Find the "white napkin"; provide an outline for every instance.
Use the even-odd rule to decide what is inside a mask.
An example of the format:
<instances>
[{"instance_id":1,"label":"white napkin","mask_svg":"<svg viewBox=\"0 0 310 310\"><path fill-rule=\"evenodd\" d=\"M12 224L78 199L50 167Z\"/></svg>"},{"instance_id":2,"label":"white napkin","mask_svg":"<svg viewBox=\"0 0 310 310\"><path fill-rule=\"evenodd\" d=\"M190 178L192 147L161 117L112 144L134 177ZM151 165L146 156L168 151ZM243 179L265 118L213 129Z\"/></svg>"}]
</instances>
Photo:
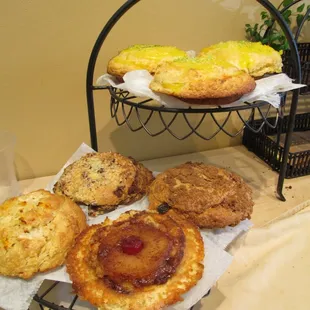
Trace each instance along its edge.
<instances>
[{"instance_id":1,"label":"white napkin","mask_svg":"<svg viewBox=\"0 0 310 310\"><path fill-rule=\"evenodd\" d=\"M116 88L128 91L132 94L138 97L144 97L151 98L154 100L167 107L176 108L205 108L205 105L189 104L174 97L152 91L149 87L150 82L152 81L153 77L147 70L135 70L125 74L123 78L124 82L120 83L114 76L107 74L100 76L97 80L97 85L110 85ZM256 88L250 93L243 96L238 100L225 106L226 107L242 105L244 102L253 103L256 101L261 100L266 101L276 108L279 108L280 104L280 96L277 92L284 92L306 86L302 84L294 84L292 79L290 79L286 74L283 73L256 80Z\"/></svg>"}]
</instances>

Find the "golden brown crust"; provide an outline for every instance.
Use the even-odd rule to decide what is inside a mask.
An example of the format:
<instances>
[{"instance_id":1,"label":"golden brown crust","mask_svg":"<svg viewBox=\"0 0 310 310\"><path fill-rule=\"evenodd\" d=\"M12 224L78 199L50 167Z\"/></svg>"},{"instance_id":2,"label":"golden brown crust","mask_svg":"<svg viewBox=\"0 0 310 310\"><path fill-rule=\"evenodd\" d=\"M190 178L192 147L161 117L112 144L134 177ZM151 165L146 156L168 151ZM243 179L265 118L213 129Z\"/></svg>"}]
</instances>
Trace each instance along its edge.
<instances>
[{"instance_id":1,"label":"golden brown crust","mask_svg":"<svg viewBox=\"0 0 310 310\"><path fill-rule=\"evenodd\" d=\"M44 190L38 190L28 194L7 200L0 207L0 274L8 276L19 277L24 279L28 279L38 272L44 272L59 266L63 264L68 251L73 246L75 239L83 229L87 227L86 218L81 208L69 199L65 197L56 195Z\"/></svg>"},{"instance_id":2,"label":"golden brown crust","mask_svg":"<svg viewBox=\"0 0 310 310\"><path fill-rule=\"evenodd\" d=\"M75 246L70 252L67 259L67 270L72 281L75 292L83 299L87 300L101 309L108 310L112 309L117 310L154 309L161 309L165 306L175 303L181 300L181 295L190 289L202 277L203 269L202 261L204 257L204 248L201 236L196 226L173 211L169 211L167 214L161 215L150 212L146 212L130 211L120 216L120 218L112 223L108 218L104 223L90 227L81 234ZM93 257L98 251L100 245L95 241L97 232L105 229L109 230L109 227L123 226L125 222L130 220L145 225L149 225L160 230L165 229L167 221L173 221L176 229L182 229L185 237L185 244L183 257L175 272L164 284L150 285L139 287L135 287L131 293L121 293L107 284L103 279L97 276L104 274L104 264L101 265L98 272L98 262L94 264ZM147 260L157 259L151 255ZM154 238L160 238L158 234L154 234ZM153 240L153 247L156 246L156 240ZM151 233L145 238L152 238ZM157 250L164 255L161 249ZM169 231L172 233L173 229Z\"/></svg>"},{"instance_id":3,"label":"golden brown crust","mask_svg":"<svg viewBox=\"0 0 310 310\"><path fill-rule=\"evenodd\" d=\"M246 218L250 218L253 208L252 191L248 185L243 181L241 177L224 169L219 168L198 163L188 163L169 169L157 176L150 188L149 200L150 202L150 209L155 209L161 204L166 203L171 207L192 221L201 228L221 228L230 225L234 226Z\"/></svg>"},{"instance_id":4,"label":"golden brown crust","mask_svg":"<svg viewBox=\"0 0 310 310\"><path fill-rule=\"evenodd\" d=\"M241 95L234 95L234 96L219 98L213 98L195 99L191 99L178 97L180 99L187 102L187 103L197 105L203 105L220 106L229 104L238 100L243 96Z\"/></svg>"},{"instance_id":5,"label":"golden brown crust","mask_svg":"<svg viewBox=\"0 0 310 310\"><path fill-rule=\"evenodd\" d=\"M154 78L150 84L150 88L154 91L174 96L185 100L188 99L211 99L233 97L239 97L254 90L256 86L255 80L250 75L223 61L219 62L211 58L184 58L170 62L161 64L157 69L155 73Z\"/></svg>"},{"instance_id":6,"label":"golden brown crust","mask_svg":"<svg viewBox=\"0 0 310 310\"><path fill-rule=\"evenodd\" d=\"M54 192L58 194L66 195L76 202L85 204L91 206L89 209L89 214L95 216L115 209L118 205L131 203L140 199L147 193L149 186L153 179L152 173L141 164L136 162L132 159L113 152L108 152L104 153L89 153L67 167L58 181L54 186Z\"/></svg>"}]
</instances>

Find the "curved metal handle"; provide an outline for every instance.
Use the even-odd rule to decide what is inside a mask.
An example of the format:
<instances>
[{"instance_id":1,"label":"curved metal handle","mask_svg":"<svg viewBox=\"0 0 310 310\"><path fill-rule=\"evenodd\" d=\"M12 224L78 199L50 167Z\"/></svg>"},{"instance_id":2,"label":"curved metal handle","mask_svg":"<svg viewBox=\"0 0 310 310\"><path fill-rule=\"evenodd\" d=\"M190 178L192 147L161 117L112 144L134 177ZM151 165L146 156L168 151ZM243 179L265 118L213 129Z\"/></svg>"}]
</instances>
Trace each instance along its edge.
<instances>
[{"instance_id":1,"label":"curved metal handle","mask_svg":"<svg viewBox=\"0 0 310 310\"><path fill-rule=\"evenodd\" d=\"M93 91L94 90L93 83L94 71L99 52L103 43L114 26L123 15L133 6L141 0L128 0L116 11L108 21L100 33L97 39L93 48L89 59L87 71L86 86L86 90L88 110L89 125L90 129L91 137L91 145L94 150L98 151L97 139L96 126L94 106Z\"/></svg>"},{"instance_id":2,"label":"curved metal handle","mask_svg":"<svg viewBox=\"0 0 310 310\"><path fill-rule=\"evenodd\" d=\"M281 14L269 1L265 0L257 0L257 2L258 2L267 9L278 23L282 30L288 40L291 52L291 56L294 64L294 68L295 70L294 75L296 83L300 83L301 81L301 66L300 59L296 43L293 35L288 25Z\"/></svg>"}]
</instances>

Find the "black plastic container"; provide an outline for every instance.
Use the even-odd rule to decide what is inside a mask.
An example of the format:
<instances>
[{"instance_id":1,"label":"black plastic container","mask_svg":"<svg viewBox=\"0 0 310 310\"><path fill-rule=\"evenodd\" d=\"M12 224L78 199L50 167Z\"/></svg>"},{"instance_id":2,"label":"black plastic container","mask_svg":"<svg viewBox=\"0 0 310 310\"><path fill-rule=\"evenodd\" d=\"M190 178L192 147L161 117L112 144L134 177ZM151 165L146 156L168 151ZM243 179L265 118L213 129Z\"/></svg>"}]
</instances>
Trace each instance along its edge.
<instances>
[{"instance_id":1,"label":"black plastic container","mask_svg":"<svg viewBox=\"0 0 310 310\"><path fill-rule=\"evenodd\" d=\"M304 87L300 89L300 93L301 95L305 95L310 93L310 42L306 42L308 43L297 43L298 51L300 56L301 66L301 70L302 78L301 83L307 85L307 87ZM292 70L293 66L292 60L291 59L290 50L288 50L283 53L282 57L283 61L283 72L287 73L291 78L294 78Z\"/></svg>"},{"instance_id":2,"label":"black plastic container","mask_svg":"<svg viewBox=\"0 0 310 310\"><path fill-rule=\"evenodd\" d=\"M284 148L279 142L279 134L287 132L288 120L287 116L282 119L279 127L274 129L266 126L263 131L259 133L254 133L246 128L245 127L243 138L243 143L249 151L251 151L264 161L274 170L278 172L280 171L280 165L282 161ZM287 163L287 168L285 178L294 178L310 174L310 149L305 151L295 152L289 152ZM296 115L294 132L310 131L310 113L305 113ZM261 120L256 120L253 125L258 127L261 125ZM274 121L274 118L270 118L269 121ZM275 139L270 138L274 135Z\"/></svg>"}]
</instances>

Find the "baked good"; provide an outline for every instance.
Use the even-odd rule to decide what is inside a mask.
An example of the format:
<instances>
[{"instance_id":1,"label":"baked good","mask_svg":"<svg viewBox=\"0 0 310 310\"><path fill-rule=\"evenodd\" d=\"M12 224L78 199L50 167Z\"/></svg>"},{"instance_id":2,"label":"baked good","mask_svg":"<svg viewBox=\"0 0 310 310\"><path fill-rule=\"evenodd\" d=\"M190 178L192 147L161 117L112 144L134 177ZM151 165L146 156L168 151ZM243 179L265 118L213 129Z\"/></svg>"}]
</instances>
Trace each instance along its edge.
<instances>
[{"instance_id":1,"label":"baked good","mask_svg":"<svg viewBox=\"0 0 310 310\"><path fill-rule=\"evenodd\" d=\"M204 256L204 245L198 228L192 223L186 220L172 211L162 214L150 211L129 211L124 213L115 221L107 220L100 224L91 226L82 233L78 239L75 246L68 255L66 264L68 273L72 281L73 288L79 297L104 310L136 310L161 309L165 306L181 300L181 295L195 285L202 276L204 267L202 263Z\"/></svg>"},{"instance_id":2,"label":"baked good","mask_svg":"<svg viewBox=\"0 0 310 310\"><path fill-rule=\"evenodd\" d=\"M155 73L154 78L150 84L150 87L153 91L174 96L191 103L206 104L226 104L238 99L243 95L252 91L256 85L255 81L251 76L231 65L223 60L220 61L213 57L208 57L204 58L182 58L169 62L162 63L157 69Z\"/></svg>"},{"instance_id":3,"label":"baked good","mask_svg":"<svg viewBox=\"0 0 310 310\"><path fill-rule=\"evenodd\" d=\"M153 180L152 173L141 164L130 158L126 157L114 152L105 152L103 153L89 153L65 168L64 172L54 186L54 193L68 196L74 201L78 203L82 203L89 206L89 215L93 216L113 210L120 204L130 204L142 198L147 192L150 184Z\"/></svg>"},{"instance_id":4,"label":"baked good","mask_svg":"<svg viewBox=\"0 0 310 310\"><path fill-rule=\"evenodd\" d=\"M127 72L135 70L141 70L143 69L148 71L153 75L158 65L163 61L170 61L180 57L184 57L187 55L186 52L172 46L150 45L145 45L134 45L127 48L123 50L116 56L111 59L108 63L107 72L112 75L119 77L123 77Z\"/></svg>"},{"instance_id":5,"label":"baked good","mask_svg":"<svg viewBox=\"0 0 310 310\"><path fill-rule=\"evenodd\" d=\"M235 226L241 221L250 217L253 209L252 192L251 188L246 184L240 176L221 168L201 163L195 163L189 162L179 166L169 169L157 176L150 188L149 199L150 209L156 209L162 205L166 205L192 221L198 226L202 228L222 228L226 226Z\"/></svg>"},{"instance_id":6,"label":"baked good","mask_svg":"<svg viewBox=\"0 0 310 310\"><path fill-rule=\"evenodd\" d=\"M280 73L282 70L282 61L281 54L268 45L264 45L260 42L238 41L229 41L225 42L222 42L205 48L201 50L199 57L208 57L211 55L219 59L222 59L254 77L260 77L268 73Z\"/></svg>"},{"instance_id":7,"label":"baked good","mask_svg":"<svg viewBox=\"0 0 310 310\"><path fill-rule=\"evenodd\" d=\"M87 227L85 215L79 206L78 206L68 198L56 195L44 190L38 190L28 194L6 200L0 207L0 275L29 279L37 273L47 271L63 264L68 251L73 245L77 236Z\"/></svg>"}]
</instances>

